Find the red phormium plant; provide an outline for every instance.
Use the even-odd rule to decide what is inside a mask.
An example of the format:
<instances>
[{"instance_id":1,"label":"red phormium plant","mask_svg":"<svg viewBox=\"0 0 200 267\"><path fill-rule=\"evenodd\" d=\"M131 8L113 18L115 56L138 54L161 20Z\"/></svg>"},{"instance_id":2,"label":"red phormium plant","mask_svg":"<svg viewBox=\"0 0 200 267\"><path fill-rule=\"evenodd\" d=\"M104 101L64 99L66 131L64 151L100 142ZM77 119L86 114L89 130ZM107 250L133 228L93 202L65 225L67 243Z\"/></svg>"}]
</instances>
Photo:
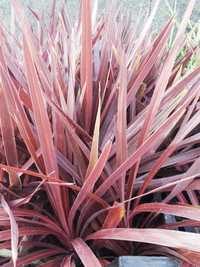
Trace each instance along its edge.
<instances>
[{"instance_id":1,"label":"red phormium plant","mask_svg":"<svg viewBox=\"0 0 200 267\"><path fill-rule=\"evenodd\" d=\"M1 195L0 218L0 266L38 266L42 267L59 266L106 266L118 255L171 255L182 260L184 263L194 265L199 263L200 237L198 230L200 223L199 194L200 134L200 111L199 107L200 85L200 67L189 64L199 53L198 48L189 41L185 32L195 1L190 0L183 19L169 48L169 38L175 23L172 18L152 41L150 32L152 22L160 1L155 2L154 9L139 33L128 15L121 12L117 5L117 1L110 1L105 14L97 20L95 16L96 1L81 0L80 20L72 24L65 6L57 16L54 1L49 24L45 24L43 17L31 10L37 24L37 28L32 29L22 7L18 1L12 0L12 5L20 33L13 26L10 33L1 27L0 36L0 145Z\"/></svg>"}]
</instances>

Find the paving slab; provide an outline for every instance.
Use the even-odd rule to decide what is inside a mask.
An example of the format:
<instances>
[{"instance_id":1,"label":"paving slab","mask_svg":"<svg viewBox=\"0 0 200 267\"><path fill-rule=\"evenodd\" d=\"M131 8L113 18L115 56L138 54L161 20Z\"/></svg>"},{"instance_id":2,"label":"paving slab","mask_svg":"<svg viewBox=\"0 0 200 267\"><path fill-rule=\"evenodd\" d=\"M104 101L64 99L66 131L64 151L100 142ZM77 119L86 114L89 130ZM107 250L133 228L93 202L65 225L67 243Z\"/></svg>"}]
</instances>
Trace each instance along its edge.
<instances>
[{"instance_id":1,"label":"paving slab","mask_svg":"<svg viewBox=\"0 0 200 267\"><path fill-rule=\"evenodd\" d=\"M123 257L121 257L109 266L110 267L179 267L180 265L180 263L176 260L171 259L166 257L155 257L139 256L135 256L133 257L129 256Z\"/></svg>"}]
</instances>

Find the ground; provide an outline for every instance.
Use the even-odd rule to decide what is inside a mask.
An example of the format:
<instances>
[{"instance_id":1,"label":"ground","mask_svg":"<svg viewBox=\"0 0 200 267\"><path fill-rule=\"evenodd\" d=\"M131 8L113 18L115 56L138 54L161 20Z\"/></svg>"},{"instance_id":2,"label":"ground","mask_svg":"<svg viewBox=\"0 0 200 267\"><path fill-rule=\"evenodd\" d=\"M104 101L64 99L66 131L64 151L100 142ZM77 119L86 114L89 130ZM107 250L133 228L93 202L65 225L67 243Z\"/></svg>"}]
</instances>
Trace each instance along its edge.
<instances>
[{"instance_id":1,"label":"ground","mask_svg":"<svg viewBox=\"0 0 200 267\"><path fill-rule=\"evenodd\" d=\"M155 0L121 0L120 3L126 7L130 9L133 14L133 20L138 16L138 12L141 7L143 11L149 12L150 3L154 4ZM161 27L168 17L169 13L167 8L166 6L166 2L167 0L161 0L161 2L159 10L156 19L154 23L155 29L157 29ZM38 10L43 10L47 13L50 9L51 4L52 0L39 0L41 1L33 0L21 0L21 2L25 5L29 5L35 9ZM0 18L7 26L9 22L10 6L10 0L0 0ZM174 2L175 1L177 2L177 9L179 16L182 14L189 0L169 0L168 1L172 6ZM196 0L196 5L193 14L193 18L195 21L200 20L200 0ZM79 0L67 0L70 9L74 12L77 10ZM105 5L106 2L112 0L98 0L101 10ZM57 2L58 6L59 6L66 0L57 0Z\"/></svg>"}]
</instances>

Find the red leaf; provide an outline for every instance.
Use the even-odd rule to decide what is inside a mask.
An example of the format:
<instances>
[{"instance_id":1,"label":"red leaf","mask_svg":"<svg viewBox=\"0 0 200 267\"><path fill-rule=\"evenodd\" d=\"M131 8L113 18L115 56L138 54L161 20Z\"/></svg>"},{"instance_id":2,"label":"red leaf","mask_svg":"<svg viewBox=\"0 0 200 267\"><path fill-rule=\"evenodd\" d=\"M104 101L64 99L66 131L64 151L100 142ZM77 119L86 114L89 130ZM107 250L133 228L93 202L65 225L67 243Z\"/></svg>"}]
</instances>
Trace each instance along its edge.
<instances>
[{"instance_id":1,"label":"red leaf","mask_svg":"<svg viewBox=\"0 0 200 267\"><path fill-rule=\"evenodd\" d=\"M12 211L7 203L4 198L2 194L1 197L1 203L3 208L8 215L9 216L11 233L11 240L12 258L14 267L16 267L18 255L18 249L19 235L18 226L15 219Z\"/></svg>"},{"instance_id":2,"label":"red leaf","mask_svg":"<svg viewBox=\"0 0 200 267\"><path fill-rule=\"evenodd\" d=\"M1 132L3 140L3 142L6 158L7 164L13 166L18 166L17 152L15 139L14 128L12 120L10 115L9 110L8 100L4 91L6 91L6 88L2 89L2 85L0 85L0 115L1 113L0 120ZM9 180L11 186L20 184L19 183L19 179L16 174L10 173Z\"/></svg>"},{"instance_id":3,"label":"red leaf","mask_svg":"<svg viewBox=\"0 0 200 267\"><path fill-rule=\"evenodd\" d=\"M81 42L82 40L81 53L81 84L82 90L86 85L85 94L83 105L84 109L85 127L88 132L89 132L91 124L92 113L93 103L93 94L92 81L93 83L92 76L92 33L91 16L91 1L89 0L82 0L81 3L81 15L82 31L82 35Z\"/></svg>"},{"instance_id":4,"label":"red leaf","mask_svg":"<svg viewBox=\"0 0 200 267\"><path fill-rule=\"evenodd\" d=\"M101 230L88 236L85 240L96 240L100 239L113 240L120 240L136 242L147 243L176 248L181 249L185 249L193 251L200 252L200 234L189 233L185 232L181 232L172 230L154 229L139 229L133 228L135 229L112 228L114 229L109 229Z\"/></svg>"},{"instance_id":5,"label":"red leaf","mask_svg":"<svg viewBox=\"0 0 200 267\"><path fill-rule=\"evenodd\" d=\"M52 231L46 228L42 227L22 227L18 229L19 233L19 237L24 236L24 235L31 236L44 235L51 234L52 232ZM4 231L0 231L0 235L1 241L3 241L10 240L11 238L11 234L12 234L10 230L2 230Z\"/></svg>"},{"instance_id":6,"label":"red leaf","mask_svg":"<svg viewBox=\"0 0 200 267\"><path fill-rule=\"evenodd\" d=\"M127 114L126 116L127 110L127 86L128 72L126 66L125 55L124 51L121 51L120 63L120 67L118 95L117 112L116 133L116 167L120 166L126 159L127 157L127 140L126 136L127 124ZM121 201L124 201L125 197L125 176L126 174L124 173L121 178L119 184L120 191L121 197Z\"/></svg>"},{"instance_id":7,"label":"red leaf","mask_svg":"<svg viewBox=\"0 0 200 267\"><path fill-rule=\"evenodd\" d=\"M154 202L156 203L150 203L142 204L138 206L133 210L133 214L136 214L142 212L152 212L159 213L170 214L176 216L188 218L188 219L200 221L200 209L197 207L192 206L190 205L186 206L169 204L162 203L158 203Z\"/></svg>"},{"instance_id":8,"label":"red leaf","mask_svg":"<svg viewBox=\"0 0 200 267\"><path fill-rule=\"evenodd\" d=\"M109 156L112 144L113 143L109 142L105 145L105 147L97 162L92 170L90 174L85 181L80 191L73 204L69 213L69 224L72 230L73 226L73 223L75 215L78 209L83 202L88 196L88 194L92 192L95 184L99 178L99 177L101 174Z\"/></svg>"},{"instance_id":9,"label":"red leaf","mask_svg":"<svg viewBox=\"0 0 200 267\"><path fill-rule=\"evenodd\" d=\"M101 184L97 191L96 190L97 194L102 195L119 179L122 174L133 166L141 157L146 152L151 149L151 145L152 147L156 142L159 135L163 133L164 130L168 128L173 121L174 119L179 118L183 115L184 111L185 111L183 105L182 108L178 110L167 119L160 128L149 137L144 144L140 146L136 152L134 153L116 169L106 180L103 184Z\"/></svg>"},{"instance_id":10,"label":"red leaf","mask_svg":"<svg viewBox=\"0 0 200 267\"><path fill-rule=\"evenodd\" d=\"M99 143L100 125L100 120L101 110L101 106L100 95L99 98L99 102L98 109L96 117L95 127L94 128L92 144L90 154L89 164L87 169L86 178L86 180L88 176L91 172L95 165L98 160L99 152Z\"/></svg>"},{"instance_id":11,"label":"red leaf","mask_svg":"<svg viewBox=\"0 0 200 267\"><path fill-rule=\"evenodd\" d=\"M115 206L119 203L115 203L111 209L110 208L103 224L102 228L112 228L117 227L123 218L125 214L125 209L123 205L123 204L120 206Z\"/></svg>"},{"instance_id":12,"label":"red leaf","mask_svg":"<svg viewBox=\"0 0 200 267\"><path fill-rule=\"evenodd\" d=\"M30 253L18 259L17 267L26 266L30 264L35 261L45 259L49 257L55 257L57 255L61 254L60 250L52 249L48 248L50 249L38 251ZM51 264L49 267L52 266ZM53 262L56 263L56 262L57 261ZM55 264L54 266L56 266Z\"/></svg>"},{"instance_id":13,"label":"red leaf","mask_svg":"<svg viewBox=\"0 0 200 267\"><path fill-rule=\"evenodd\" d=\"M61 264L61 267L75 267L75 264L73 260L72 261L72 256L66 256L63 260Z\"/></svg>"},{"instance_id":14,"label":"red leaf","mask_svg":"<svg viewBox=\"0 0 200 267\"><path fill-rule=\"evenodd\" d=\"M102 267L102 266L99 261L95 255L92 251L82 239L78 238L72 241L72 245L76 252L78 256L84 265L86 267Z\"/></svg>"}]
</instances>

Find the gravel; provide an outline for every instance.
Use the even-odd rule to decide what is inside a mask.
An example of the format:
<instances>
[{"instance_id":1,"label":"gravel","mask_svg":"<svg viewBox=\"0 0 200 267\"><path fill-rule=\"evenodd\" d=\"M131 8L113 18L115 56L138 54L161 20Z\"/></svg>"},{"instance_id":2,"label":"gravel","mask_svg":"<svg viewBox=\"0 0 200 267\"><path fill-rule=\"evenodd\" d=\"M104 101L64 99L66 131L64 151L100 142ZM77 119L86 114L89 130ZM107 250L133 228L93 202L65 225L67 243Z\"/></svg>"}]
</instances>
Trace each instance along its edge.
<instances>
[{"instance_id":1,"label":"gravel","mask_svg":"<svg viewBox=\"0 0 200 267\"><path fill-rule=\"evenodd\" d=\"M141 7L144 12L148 12L151 3L153 4L155 0L123 0L119 1L124 6L131 10L133 19L134 21L138 15L140 9ZM21 3L25 6L29 6L38 11L42 11L46 14L48 14L50 10L52 0L21 0ZM161 27L166 20L169 16L169 12L165 3L165 0L161 0L160 8L159 8L154 24L156 29ZM7 27L9 23L10 11L10 0L0 0L0 18ZM177 12L179 17L182 15L189 0L177 0ZM79 6L79 0L67 0L70 11L74 15ZM200 0L196 0L196 5L193 14L193 20L196 21L200 20ZM98 0L101 11L102 10L106 2L111 0ZM57 0L57 5L59 9L64 0ZM174 0L169 0L169 4L173 5ZM113 0L116 1L118 0Z\"/></svg>"}]
</instances>

